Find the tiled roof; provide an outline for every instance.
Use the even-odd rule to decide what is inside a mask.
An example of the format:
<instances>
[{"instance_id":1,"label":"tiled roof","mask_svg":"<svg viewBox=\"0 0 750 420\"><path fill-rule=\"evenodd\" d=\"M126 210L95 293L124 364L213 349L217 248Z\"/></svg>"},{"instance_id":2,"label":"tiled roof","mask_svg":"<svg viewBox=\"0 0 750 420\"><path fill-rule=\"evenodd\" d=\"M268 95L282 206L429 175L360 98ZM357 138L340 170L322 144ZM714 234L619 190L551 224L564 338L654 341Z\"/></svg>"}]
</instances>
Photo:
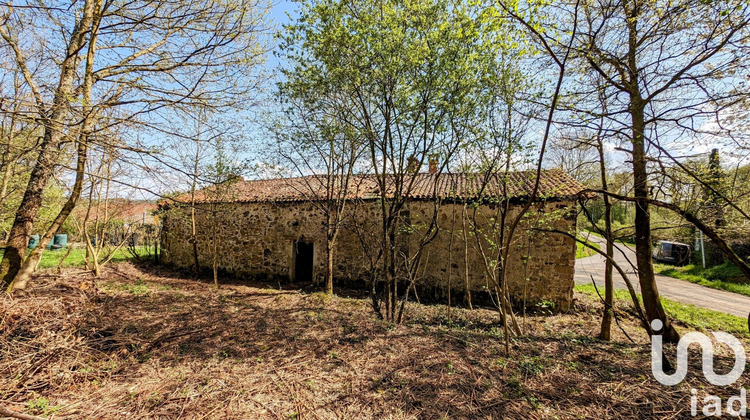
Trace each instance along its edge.
<instances>
[{"instance_id":1,"label":"tiled roof","mask_svg":"<svg viewBox=\"0 0 750 420\"><path fill-rule=\"evenodd\" d=\"M405 176L403 189L407 193L402 193L414 199L430 199L434 197L446 199L476 199L480 197L484 199L507 197L519 199L529 197L533 190L536 171L512 172L507 175L505 189L503 187L503 176L497 175L485 180L482 174L452 173L432 174L422 173ZM196 202L277 202L304 201L324 199L326 190L326 176L306 176L302 177L244 181L237 181L224 190L211 187L196 192ZM568 175L559 170L546 170L541 173L537 197L547 199L571 199L580 194L585 187ZM347 197L351 199L376 199L380 197L380 189L375 175L357 175L351 177ZM387 197L395 196L395 177L386 178ZM190 195L184 194L174 200L185 203L190 201Z\"/></svg>"},{"instance_id":2,"label":"tiled roof","mask_svg":"<svg viewBox=\"0 0 750 420\"><path fill-rule=\"evenodd\" d=\"M125 199L113 199L106 204L91 205L90 211L86 203L81 203L73 210L73 215L78 218L83 218L88 210L90 219L96 218L97 213L100 218L106 213L108 218L122 220L129 222L140 222L144 220L148 223L153 223L153 213L157 208L157 203L151 202L124 200Z\"/></svg>"}]
</instances>

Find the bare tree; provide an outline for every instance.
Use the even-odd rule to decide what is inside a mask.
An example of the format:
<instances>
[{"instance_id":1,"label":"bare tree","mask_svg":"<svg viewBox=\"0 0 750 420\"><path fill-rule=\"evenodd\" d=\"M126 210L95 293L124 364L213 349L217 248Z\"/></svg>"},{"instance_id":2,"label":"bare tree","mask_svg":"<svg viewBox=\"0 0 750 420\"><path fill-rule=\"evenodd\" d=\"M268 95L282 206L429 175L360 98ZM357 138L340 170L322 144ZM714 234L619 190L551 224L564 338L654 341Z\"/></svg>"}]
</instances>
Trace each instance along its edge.
<instances>
[{"instance_id":1,"label":"bare tree","mask_svg":"<svg viewBox=\"0 0 750 420\"><path fill-rule=\"evenodd\" d=\"M326 240L326 293L333 294L334 267L334 259L336 240L343 224L348 207L361 182L361 178L354 178L355 169L364 170L360 159L365 150L362 138L345 125L339 122L343 117L339 114L344 107L340 103L346 100L334 94L311 101L300 100L294 97L294 86L288 86L289 90L282 83L280 94L282 104L287 104L284 114L284 119L273 127L278 142L274 152L283 159L282 164L291 167L301 177L290 181L292 187L319 209L323 215Z\"/></svg>"},{"instance_id":2,"label":"bare tree","mask_svg":"<svg viewBox=\"0 0 750 420\"><path fill-rule=\"evenodd\" d=\"M100 130L125 122L151 127L158 125L168 109L195 103L218 108L242 101L244 92L254 88L254 83L242 83L248 67L259 61L263 54L258 38L267 5L253 0L233 2L212 1L199 3L146 0L123 4L107 0L87 0L71 6L58 7L33 2L21 8L6 3L0 21L1 50L21 73L33 99L33 109L28 117L39 121L43 132L36 161L20 204L0 270L3 284L8 284L16 278L24 260L26 243L40 208L44 191L68 144L76 142L78 151L84 152L92 130ZM63 222L77 200L81 188L72 188L72 206L64 206L59 218ZM129 145L128 151L147 153L152 148ZM26 287L26 281L17 281L12 288ZM73 141L83 135L85 141ZM85 153L75 153L85 160ZM52 236L44 234L44 241Z\"/></svg>"},{"instance_id":3,"label":"bare tree","mask_svg":"<svg viewBox=\"0 0 750 420\"><path fill-rule=\"evenodd\" d=\"M659 170L660 162L680 163L669 151L667 145L678 135L688 136L707 131L705 123L720 117L722 109L735 103L745 95L739 81L733 74L746 68L742 52L747 49L747 32L750 21L749 5L742 2L710 3L688 0L673 2L630 0L620 0L606 3L585 3L581 5L582 17L579 32L571 48L578 67L587 70L588 77L570 80L572 92L602 92L608 103L604 111L593 101L583 100L575 107L580 114L595 120L604 117L605 134L626 139L631 147L623 150L631 156L635 223L636 261L644 306L649 320L659 319L663 322L665 339L676 343L679 336L671 325L661 304L651 259L652 234L650 206L656 203L652 172ZM559 4L556 15L569 13L573 5Z\"/></svg>"}]
</instances>

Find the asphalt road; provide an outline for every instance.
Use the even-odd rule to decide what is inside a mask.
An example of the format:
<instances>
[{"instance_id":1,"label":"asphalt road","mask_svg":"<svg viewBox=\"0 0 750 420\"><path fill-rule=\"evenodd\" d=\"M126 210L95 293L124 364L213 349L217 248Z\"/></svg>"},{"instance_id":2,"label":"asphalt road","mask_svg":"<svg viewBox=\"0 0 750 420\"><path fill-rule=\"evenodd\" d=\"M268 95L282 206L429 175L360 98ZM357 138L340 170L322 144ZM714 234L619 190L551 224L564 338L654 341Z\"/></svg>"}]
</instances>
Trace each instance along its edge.
<instances>
[{"instance_id":1,"label":"asphalt road","mask_svg":"<svg viewBox=\"0 0 750 420\"><path fill-rule=\"evenodd\" d=\"M743 318L747 318L750 311L750 297L711 288L669 277L657 275L656 282L661 296L676 301L723 312ZM603 293L605 258L597 253L596 255L576 260L575 267L575 278L576 284L591 284L591 275L596 281L597 285ZM634 287L639 291L639 285L637 277L627 259L635 263L635 254L632 248L622 245L616 245L615 254L615 260L628 274ZM616 289L628 289L618 272L614 269L614 283ZM591 235L588 239L601 245L601 250L605 249L604 239Z\"/></svg>"}]
</instances>

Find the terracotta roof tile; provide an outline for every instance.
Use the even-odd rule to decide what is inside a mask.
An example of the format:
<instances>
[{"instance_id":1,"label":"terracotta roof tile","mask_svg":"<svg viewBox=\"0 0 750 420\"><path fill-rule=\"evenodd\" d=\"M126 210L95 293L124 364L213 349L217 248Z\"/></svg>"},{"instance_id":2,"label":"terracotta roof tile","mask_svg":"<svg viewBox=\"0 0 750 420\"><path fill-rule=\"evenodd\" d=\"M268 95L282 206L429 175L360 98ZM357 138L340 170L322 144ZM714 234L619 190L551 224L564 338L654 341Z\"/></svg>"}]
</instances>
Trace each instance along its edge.
<instances>
[{"instance_id":1,"label":"terracotta roof tile","mask_svg":"<svg viewBox=\"0 0 750 420\"><path fill-rule=\"evenodd\" d=\"M408 191L408 196L415 199L430 199L434 197L450 199L500 198L506 196L513 198L523 198L531 195L534 186L535 170L526 172L512 172L507 175L505 189L502 176L493 176L485 179L483 174L451 173L434 174L422 173L406 176L404 180L404 189ZM272 202L305 201L325 198L326 176L306 176L302 177L258 180L238 181L222 191L213 186L196 192L196 202ZM580 194L585 187L568 175L559 170L546 170L541 173L537 196L546 199L570 199ZM377 178L372 175L355 175L350 180L347 199L375 199L380 196ZM395 194L395 178L391 177L386 180L387 195L391 197ZM185 203L190 201L190 195L184 194L174 200Z\"/></svg>"}]
</instances>

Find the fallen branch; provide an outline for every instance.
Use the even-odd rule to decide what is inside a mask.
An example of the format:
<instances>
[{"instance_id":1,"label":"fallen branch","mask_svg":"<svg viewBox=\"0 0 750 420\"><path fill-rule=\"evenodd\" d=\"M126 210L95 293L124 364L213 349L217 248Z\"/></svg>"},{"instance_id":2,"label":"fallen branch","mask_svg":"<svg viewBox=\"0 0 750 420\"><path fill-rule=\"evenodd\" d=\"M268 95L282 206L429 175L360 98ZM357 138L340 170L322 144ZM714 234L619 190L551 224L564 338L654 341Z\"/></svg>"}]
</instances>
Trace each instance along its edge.
<instances>
[{"instance_id":1,"label":"fallen branch","mask_svg":"<svg viewBox=\"0 0 750 420\"><path fill-rule=\"evenodd\" d=\"M176 338L204 331L207 328L201 328L182 332L168 335L161 337L157 338L150 344L145 348L144 352L152 351L155 347L163 342Z\"/></svg>"},{"instance_id":2,"label":"fallen branch","mask_svg":"<svg viewBox=\"0 0 750 420\"><path fill-rule=\"evenodd\" d=\"M0 406L0 415L6 417L10 417L19 419L24 420L47 420L46 418L27 414L22 413Z\"/></svg>"}]
</instances>

